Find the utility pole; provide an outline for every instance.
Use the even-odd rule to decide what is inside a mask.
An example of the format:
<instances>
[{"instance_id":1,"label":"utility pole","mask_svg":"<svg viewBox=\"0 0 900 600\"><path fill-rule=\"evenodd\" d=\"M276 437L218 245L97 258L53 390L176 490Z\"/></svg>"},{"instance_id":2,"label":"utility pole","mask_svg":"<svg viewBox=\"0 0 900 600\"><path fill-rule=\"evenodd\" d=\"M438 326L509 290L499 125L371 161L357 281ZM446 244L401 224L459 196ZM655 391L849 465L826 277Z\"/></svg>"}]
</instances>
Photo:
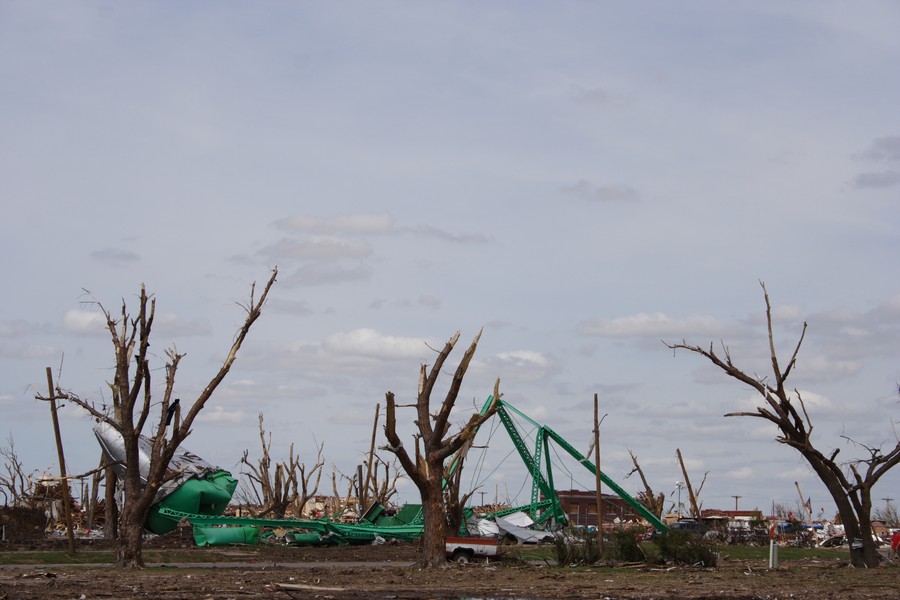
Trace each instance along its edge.
<instances>
[{"instance_id":1,"label":"utility pole","mask_svg":"<svg viewBox=\"0 0 900 600\"><path fill-rule=\"evenodd\" d=\"M376 408L370 447L367 463L365 481L363 486L362 497L364 502L363 506L363 510L365 510L368 504L368 498L369 488L372 481L374 457L374 452L377 433L377 428L380 412L380 403L376 403Z\"/></svg>"},{"instance_id":2,"label":"utility pole","mask_svg":"<svg viewBox=\"0 0 900 600\"><path fill-rule=\"evenodd\" d=\"M681 491L684 486L684 482L679 481L675 483L678 493L677 512L679 517L684 516L682 515L683 507L681 500Z\"/></svg>"},{"instance_id":3,"label":"utility pole","mask_svg":"<svg viewBox=\"0 0 900 600\"><path fill-rule=\"evenodd\" d=\"M601 486L600 452L599 435L599 428L601 420L599 417L599 396L596 392L594 395L594 425L595 465L596 499L597 506L598 528L598 538L600 553L601 557L604 553L603 514Z\"/></svg>"},{"instance_id":4,"label":"utility pole","mask_svg":"<svg viewBox=\"0 0 900 600\"><path fill-rule=\"evenodd\" d=\"M743 497L739 495L734 495L732 496L735 500L735 511L738 511L738 500Z\"/></svg>"},{"instance_id":5,"label":"utility pole","mask_svg":"<svg viewBox=\"0 0 900 600\"><path fill-rule=\"evenodd\" d=\"M57 411L56 399L64 397L55 395L51 367L46 367L46 373L49 391L49 396L46 398L37 397L40 399L48 400L50 404L51 414L60 466L60 470L62 491L62 498L68 541L69 552L73 554L76 552L75 542L71 511L71 499L64 455L58 418Z\"/></svg>"}]
</instances>

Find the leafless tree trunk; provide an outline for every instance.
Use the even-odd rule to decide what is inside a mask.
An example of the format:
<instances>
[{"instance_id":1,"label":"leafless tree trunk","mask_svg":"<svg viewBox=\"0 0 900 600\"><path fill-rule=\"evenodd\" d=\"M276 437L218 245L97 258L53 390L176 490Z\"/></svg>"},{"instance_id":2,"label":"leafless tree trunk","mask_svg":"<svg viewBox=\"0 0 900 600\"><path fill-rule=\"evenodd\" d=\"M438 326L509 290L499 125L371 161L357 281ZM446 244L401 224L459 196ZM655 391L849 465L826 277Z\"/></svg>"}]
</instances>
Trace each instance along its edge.
<instances>
[{"instance_id":1,"label":"leafless tree trunk","mask_svg":"<svg viewBox=\"0 0 900 600\"><path fill-rule=\"evenodd\" d=\"M830 493L838 508L850 547L852 565L859 567L877 566L881 559L872 535L871 522L871 490L878 480L900 461L900 440L886 453L881 448L855 444L869 455L864 458L853 458L846 463L847 474L836 459L840 449L836 448L827 456L813 445L811 438L813 427L800 392L794 389L797 406L785 385L795 363L808 326L806 322L789 361L783 369L776 354L770 300L764 283L760 282L765 298L770 358L774 377L774 386L767 377L750 376L733 364L728 348L724 347L724 358L716 354L711 343L708 349L684 342L676 344L665 343L670 349L683 349L704 356L726 374L756 390L765 401L753 412L739 412L724 415L762 418L776 425L781 433L775 440L797 450L811 466Z\"/></svg>"},{"instance_id":2,"label":"leafless tree trunk","mask_svg":"<svg viewBox=\"0 0 900 600\"><path fill-rule=\"evenodd\" d=\"M324 462L322 455L324 445L319 445L316 462L307 473L307 467L300 460L300 456L294 454L294 445L291 443L288 460L275 463L273 472L270 452L272 439L270 432L267 440L264 428L264 416L259 413L259 430L262 454L255 465L248 460L249 450L244 451L241 462L249 468L249 472L242 473L249 478L254 489L259 488L257 495L263 503L256 516L263 516L270 513L281 519L285 516L288 507L293 507L295 516L299 517L302 509L309 497L317 493Z\"/></svg>"},{"instance_id":3,"label":"leafless tree trunk","mask_svg":"<svg viewBox=\"0 0 900 600\"><path fill-rule=\"evenodd\" d=\"M444 502L446 513L446 531L447 535L459 535L463 525L464 513L464 509L469 500L474 492L474 490L461 495L461 478L464 459L461 458L457 464L457 468L445 477L446 485L444 492Z\"/></svg>"},{"instance_id":4,"label":"leafless tree trunk","mask_svg":"<svg viewBox=\"0 0 900 600\"><path fill-rule=\"evenodd\" d=\"M459 338L458 331L438 354L434 364L430 370L424 364L420 367L419 390L416 406L417 416L415 422L418 432L415 436L415 451L411 456L396 433L396 404L393 392L386 392L387 401L385 433L388 444L384 448L395 454L404 470L419 490L422 502L424 525L422 565L430 567L437 567L445 564L445 542L447 527L447 517L443 499L444 464L447 459L473 438L479 426L495 413L499 392L499 378L495 383L493 405L483 414L474 414L459 432L449 435L450 414L455 404L463 378L476 349L481 332L474 339L457 368L449 389L437 413L431 413L431 395L443 365Z\"/></svg>"},{"instance_id":5,"label":"leafless tree trunk","mask_svg":"<svg viewBox=\"0 0 900 600\"><path fill-rule=\"evenodd\" d=\"M104 459L101 459L99 467L91 476L91 482L87 505L85 509L86 516L85 525L88 529L94 529L96 520L97 511L97 507L99 500L99 488L100 482L103 478Z\"/></svg>"},{"instance_id":6,"label":"leafless tree trunk","mask_svg":"<svg viewBox=\"0 0 900 600\"><path fill-rule=\"evenodd\" d=\"M637 472L644 486L644 491L639 492L636 499L654 514L658 517L662 518L665 504L665 493L656 494L650 486L640 465L636 457L633 452L628 450L635 467L624 478L630 477L633 473Z\"/></svg>"},{"instance_id":7,"label":"leafless tree trunk","mask_svg":"<svg viewBox=\"0 0 900 600\"><path fill-rule=\"evenodd\" d=\"M687 470L684 463L680 449L676 449L678 460L685 480L685 484L688 490L688 494L691 507L692 516L696 519L701 519L701 509L702 503L698 503L697 499L708 475L708 470L704 475L699 488L695 491L691 484Z\"/></svg>"},{"instance_id":8,"label":"leafless tree trunk","mask_svg":"<svg viewBox=\"0 0 900 600\"><path fill-rule=\"evenodd\" d=\"M358 516L361 510L358 504L358 486L355 476L351 477L345 475L335 468L333 468L332 475L332 486L335 505L331 515L337 517L343 515L352 504L354 506ZM345 480L347 484L346 494L341 494L338 488L338 480Z\"/></svg>"},{"instance_id":9,"label":"leafless tree trunk","mask_svg":"<svg viewBox=\"0 0 900 600\"><path fill-rule=\"evenodd\" d=\"M372 502L377 502L383 505L387 505L391 502L391 498L397 494L397 482L403 474L396 458L390 463L385 462L381 457L376 454L372 472L372 477L370 483L370 498Z\"/></svg>"},{"instance_id":10,"label":"leafless tree trunk","mask_svg":"<svg viewBox=\"0 0 900 600\"><path fill-rule=\"evenodd\" d=\"M168 466L179 446L190 433L193 422L229 371L253 323L258 319L277 274L277 267L272 273L260 296L256 298L256 285L252 285L248 304L243 306L247 314L222 365L193 403L181 422L168 433L166 414L171 404L177 370L183 355L174 348L166 349L165 386L162 399L158 404L160 413L150 437L152 443L146 485L142 484L139 463L139 439L155 405L151 396L150 339L157 301L141 285L137 317L131 318L123 301L120 319L114 319L101 303L96 303L104 314L115 352L115 373L111 386L114 404L121 407L120 415L111 416L70 391L66 393L68 399L118 431L123 437L125 452L124 498L117 541L116 565L120 567L143 567L142 540L144 524L160 487L171 477Z\"/></svg>"}]
</instances>

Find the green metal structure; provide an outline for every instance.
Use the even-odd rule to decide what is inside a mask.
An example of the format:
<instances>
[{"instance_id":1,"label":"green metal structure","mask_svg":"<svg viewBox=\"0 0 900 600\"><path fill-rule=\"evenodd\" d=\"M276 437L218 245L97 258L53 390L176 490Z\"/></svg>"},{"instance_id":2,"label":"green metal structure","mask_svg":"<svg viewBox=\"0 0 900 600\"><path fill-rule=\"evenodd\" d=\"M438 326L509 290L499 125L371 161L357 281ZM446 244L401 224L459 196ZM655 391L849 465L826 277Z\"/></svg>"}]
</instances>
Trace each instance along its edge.
<instances>
[{"instance_id":1,"label":"green metal structure","mask_svg":"<svg viewBox=\"0 0 900 600\"><path fill-rule=\"evenodd\" d=\"M498 399L496 415L500 419L521 459L528 470L532 479L531 501L529 505L519 508L529 513L534 522L560 525L568 522L568 517L562 507L554 487L552 465L550 458L550 443L553 442L589 471L596 476L596 466L550 427L538 423L505 401ZM657 529L662 532L667 532L668 528L660 518L631 496L601 470L600 478L603 483ZM513 418L513 413L535 427L535 441L533 451L528 447ZM494 399L490 396L481 410L482 415L488 411ZM501 512L507 515L515 509L510 509ZM499 512L490 516L503 516Z\"/></svg>"},{"instance_id":2,"label":"green metal structure","mask_svg":"<svg viewBox=\"0 0 900 600\"><path fill-rule=\"evenodd\" d=\"M236 526L276 527L304 531L294 536L298 544L349 544L370 543L377 538L411 540L421 537L423 529L421 505L407 505L395 515L386 515L382 506L370 507L357 523L347 524L328 518L314 520L225 517L211 511L202 514L190 501L179 497L179 502L160 503L152 513L155 529L170 530L184 517L195 527ZM496 413L532 479L532 487L529 504L492 513L485 517L500 517L519 511L527 512L538 525L548 529L558 528L568 523L568 518L555 491L551 458L551 442L555 444L596 476L596 466L552 429L535 421L502 399L498 399ZM661 532L668 532L668 527L655 515L601 471L600 478L604 484ZM535 428L535 444L530 449L513 416L522 418ZM465 450L454 456L448 468L448 476L453 473L465 455ZM494 402L492 395L487 399L480 414L487 414ZM222 507L221 498L211 494L212 490L206 490L216 508ZM204 532L205 543L214 543L215 536ZM186 490L184 495L191 496L195 490Z\"/></svg>"}]
</instances>

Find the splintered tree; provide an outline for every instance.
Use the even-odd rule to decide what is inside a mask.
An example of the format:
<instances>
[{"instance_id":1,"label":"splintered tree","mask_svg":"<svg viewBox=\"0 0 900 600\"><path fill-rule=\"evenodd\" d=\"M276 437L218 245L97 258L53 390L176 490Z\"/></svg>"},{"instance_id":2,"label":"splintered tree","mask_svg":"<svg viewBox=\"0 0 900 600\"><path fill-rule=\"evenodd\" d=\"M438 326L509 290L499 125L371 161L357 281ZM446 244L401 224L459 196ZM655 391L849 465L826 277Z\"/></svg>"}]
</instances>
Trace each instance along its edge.
<instances>
[{"instance_id":1,"label":"splintered tree","mask_svg":"<svg viewBox=\"0 0 900 600\"><path fill-rule=\"evenodd\" d=\"M879 447L863 445L841 436L865 451L864 457L849 459L842 464L836 461L840 448L834 448L828 455L814 446L812 439L813 426L801 394L795 387L792 393L786 388L786 382L795 365L807 327L805 323L792 355L784 367L776 355L771 306L765 284L760 282L765 298L769 347L774 383L766 377L748 375L733 363L728 348L724 348L724 358L717 355L711 343L708 349L685 343L665 345L672 349L683 349L704 356L728 375L756 390L764 399L756 411L731 413L724 415L762 418L776 425L780 433L775 440L796 449L809 464L828 490L837 506L849 544L852 564L857 567L870 567L878 565L881 559L872 535L871 521L872 489L879 479L900 462L900 440L886 452Z\"/></svg>"},{"instance_id":2,"label":"splintered tree","mask_svg":"<svg viewBox=\"0 0 900 600\"><path fill-rule=\"evenodd\" d=\"M248 459L249 451L244 451L241 461L250 471L243 473L251 481L250 486L260 507L256 515L263 516L271 513L278 518L284 518L288 507L293 507L294 517L299 517L308 499L317 493L324 465L323 454L324 443L318 446L315 464L310 469L300 459L299 454L295 455L293 443L290 447L288 461L277 461L273 466L270 454L272 438L270 431L267 439L264 427L264 416L259 413L259 431L262 454L255 465Z\"/></svg>"},{"instance_id":3,"label":"splintered tree","mask_svg":"<svg viewBox=\"0 0 900 600\"><path fill-rule=\"evenodd\" d=\"M120 518L116 563L117 567L143 567L142 544L144 525L160 487L178 473L171 473L169 465L179 446L191 432L193 422L230 370L251 327L259 317L270 290L276 279L278 269L273 269L271 276L257 299L255 283L251 287L249 302L243 306L246 316L222 365L169 433L167 414L175 405L172 397L179 363L185 355L177 352L174 347L166 350L164 388L161 401L154 402L152 395L150 356L150 338L154 320L156 299L147 295L144 285L140 287L137 317L131 317L123 301L120 318L116 319L100 302L96 303L104 315L115 353L115 370L112 384L113 404L119 408L117 415L111 415L71 392L65 392L66 398L116 430L123 437L125 457L124 497ZM148 421L152 423L149 438L152 444L145 483L141 479L139 439ZM151 414L155 409L160 411L155 417Z\"/></svg>"},{"instance_id":4,"label":"splintered tree","mask_svg":"<svg viewBox=\"0 0 900 600\"><path fill-rule=\"evenodd\" d=\"M444 363L458 340L461 333L457 332L439 352L433 366L421 365L416 405L416 416L415 453L411 456L400 440L396 430L396 404L393 392L387 392L385 435L388 443L385 449L395 454L404 470L419 490L423 508L424 529L421 562L423 566L436 567L446 564L445 555L445 541L447 533L447 519L443 496L444 466L447 459L462 448L473 438L481 424L495 413L499 394L499 379L495 382L492 406L486 411L472 415L466 424L456 434L450 434L450 414L455 404L464 376L476 349L481 333L476 336L456 369L449 389L437 412L432 415L431 396Z\"/></svg>"},{"instance_id":5,"label":"splintered tree","mask_svg":"<svg viewBox=\"0 0 900 600\"><path fill-rule=\"evenodd\" d=\"M636 472L637 472L644 486L644 491L640 491L636 497L636 499L656 516L662 518L665 504L665 493L656 494L651 487L634 453L630 450L628 450L635 467L625 476L626 479Z\"/></svg>"}]
</instances>

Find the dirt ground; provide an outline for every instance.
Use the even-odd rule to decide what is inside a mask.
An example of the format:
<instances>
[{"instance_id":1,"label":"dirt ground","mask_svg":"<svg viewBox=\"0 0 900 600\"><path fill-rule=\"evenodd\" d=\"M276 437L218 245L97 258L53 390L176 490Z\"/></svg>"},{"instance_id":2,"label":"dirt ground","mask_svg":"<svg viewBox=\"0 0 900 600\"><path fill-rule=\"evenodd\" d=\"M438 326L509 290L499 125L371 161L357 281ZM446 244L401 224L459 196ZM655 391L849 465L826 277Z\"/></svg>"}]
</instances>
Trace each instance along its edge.
<instances>
[{"instance_id":1,"label":"dirt ground","mask_svg":"<svg viewBox=\"0 0 900 600\"><path fill-rule=\"evenodd\" d=\"M765 562L734 561L724 552L716 569L635 565L564 570L540 563L525 563L517 559L473 563L426 571L412 566L418 553L413 544L318 548L270 546L219 548L191 548L185 544L178 558L179 566L172 564L153 565L141 570L120 570L105 566L24 566L0 568L0 600L37 599L104 599L219 600L253 598L332 598L336 600L367 598L413 599L504 598L530 599L585 598L617 600L682 599L831 599L897 598L900 593L900 564L890 564L874 569L853 569L842 559L783 562L777 571L767 571ZM151 540L145 547L146 552L167 544ZM81 551L103 548L98 542Z\"/></svg>"}]
</instances>

